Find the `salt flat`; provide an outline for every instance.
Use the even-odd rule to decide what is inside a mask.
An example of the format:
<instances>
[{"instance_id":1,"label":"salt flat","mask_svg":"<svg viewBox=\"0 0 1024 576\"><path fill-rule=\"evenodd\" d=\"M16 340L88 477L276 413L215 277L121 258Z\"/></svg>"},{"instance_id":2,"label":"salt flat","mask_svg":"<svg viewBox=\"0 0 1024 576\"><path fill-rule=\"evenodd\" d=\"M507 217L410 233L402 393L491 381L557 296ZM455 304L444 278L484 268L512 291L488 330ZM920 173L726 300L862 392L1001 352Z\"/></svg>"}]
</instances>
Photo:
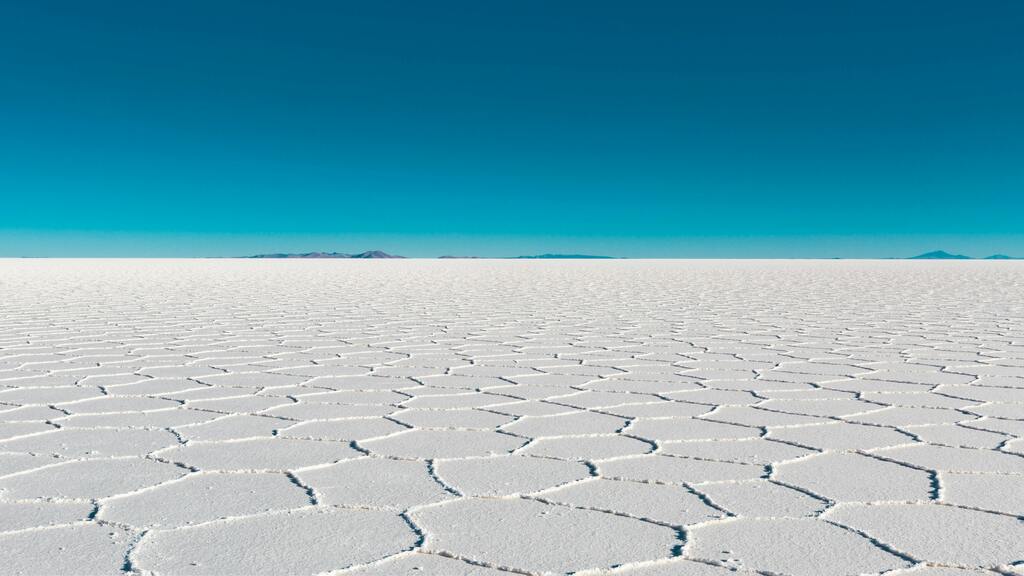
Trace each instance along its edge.
<instances>
[{"instance_id":1,"label":"salt flat","mask_svg":"<svg viewBox=\"0 0 1024 576\"><path fill-rule=\"evenodd\" d=\"M683 575L758 574L885 574L927 576L1024 574L1024 262L786 261L486 261L0 260L0 574L416 574L423 575L558 574Z\"/></svg>"}]
</instances>

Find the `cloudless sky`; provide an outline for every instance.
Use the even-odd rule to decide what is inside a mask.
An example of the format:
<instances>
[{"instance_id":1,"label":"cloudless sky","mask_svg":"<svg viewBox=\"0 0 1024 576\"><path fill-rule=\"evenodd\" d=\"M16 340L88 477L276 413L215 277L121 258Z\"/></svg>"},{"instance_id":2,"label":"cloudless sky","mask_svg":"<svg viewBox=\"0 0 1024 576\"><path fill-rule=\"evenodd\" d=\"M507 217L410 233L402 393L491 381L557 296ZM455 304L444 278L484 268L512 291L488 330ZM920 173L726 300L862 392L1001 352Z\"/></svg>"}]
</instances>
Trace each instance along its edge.
<instances>
[{"instance_id":1,"label":"cloudless sky","mask_svg":"<svg viewBox=\"0 0 1024 576\"><path fill-rule=\"evenodd\" d=\"M1024 5L1019 0L839 1L445 1L30 1L0 0L0 256L202 256L284 251L382 249L411 256L577 252L639 257L753 256L758 257L901 256L939 248L981 256L997 251L1024 256Z\"/></svg>"}]
</instances>

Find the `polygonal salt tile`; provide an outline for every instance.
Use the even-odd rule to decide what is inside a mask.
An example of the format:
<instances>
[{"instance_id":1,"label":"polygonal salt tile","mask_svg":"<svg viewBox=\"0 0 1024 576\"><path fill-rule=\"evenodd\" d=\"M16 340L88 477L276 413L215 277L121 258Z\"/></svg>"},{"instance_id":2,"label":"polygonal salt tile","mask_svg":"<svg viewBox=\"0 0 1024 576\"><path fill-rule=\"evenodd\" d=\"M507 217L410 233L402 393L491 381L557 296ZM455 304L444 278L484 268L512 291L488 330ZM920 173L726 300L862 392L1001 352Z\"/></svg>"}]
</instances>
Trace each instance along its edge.
<instances>
[{"instance_id":1,"label":"polygonal salt tile","mask_svg":"<svg viewBox=\"0 0 1024 576\"><path fill-rule=\"evenodd\" d=\"M666 483L692 483L748 480L761 477L765 472L765 467L736 463L708 461L658 455L646 455L605 461L598 464L598 469L602 477Z\"/></svg>"},{"instance_id":2,"label":"polygonal salt tile","mask_svg":"<svg viewBox=\"0 0 1024 576\"><path fill-rule=\"evenodd\" d=\"M180 444L178 438L168 431L131 429L127 430L103 429L61 429L54 431L0 442L0 451L28 452L53 454L68 458L90 457L144 455L159 449Z\"/></svg>"},{"instance_id":3,"label":"polygonal salt tile","mask_svg":"<svg viewBox=\"0 0 1024 576\"><path fill-rule=\"evenodd\" d=\"M309 365L274 368L272 374L282 374L306 377L307 382L311 377L318 386L326 382L333 383L351 378L353 382L367 377L370 369L358 366L328 365L319 365Z\"/></svg>"},{"instance_id":4,"label":"polygonal salt tile","mask_svg":"<svg viewBox=\"0 0 1024 576\"><path fill-rule=\"evenodd\" d=\"M409 356L405 354L397 352L379 351L372 350L368 351L355 352L342 354L342 358L337 360L332 358L322 361L323 364L339 365L378 366L397 360L405 359Z\"/></svg>"},{"instance_id":5,"label":"polygonal salt tile","mask_svg":"<svg viewBox=\"0 0 1024 576\"><path fill-rule=\"evenodd\" d=\"M330 420L386 416L401 409L397 407L388 405L347 405L316 403L298 403L272 409L261 413L261 415L297 420Z\"/></svg>"},{"instance_id":6,"label":"polygonal salt tile","mask_svg":"<svg viewBox=\"0 0 1024 576\"><path fill-rule=\"evenodd\" d=\"M229 517L251 515L279 509L297 508L309 505L310 501L305 491L280 473L243 473L239 474L191 474L177 481L165 483L152 489L124 496L115 496L102 502L98 516L101 519L142 528L183 526Z\"/></svg>"},{"instance_id":7,"label":"polygonal salt tile","mask_svg":"<svg viewBox=\"0 0 1024 576\"><path fill-rule=\"evenodd\" d=\"M938 408L892 407L868 414L853 416L846 419L852 422L889 426L910 426L951 423L974 420L978 417L948 409Z\"/></svg>"},{"instance_id":8,"label":"polygonal salt tile","mask_svg":"<svg viewBox=\"0 0 1024 576\"><path fill-rule=\"evenodd\" d=\"M840 399L807 400L795 399L773 399L760 403L757 407L787 413L823 417L837 417L846 416L879 410L886 407L880 405L847 398Z\"/></svg>"},{"instance_id":9,"label":"polygonal salt tile","mask_svg":"<svg viewBox=\"0 0 1024 576\"><path fill-rule=\"evenodd\" d=\"M200 400L190 400L185 405L190 408L230 414L249 413L255 413L281 406L295 405L295 401L291 399L266 396L249 395L227 398Z\"/></svg>"},{"instance_id":10,"label":"polygonal salt tile","mask_svg":"<svg viewBox=\"0 0 1024 576\"><path fill-rule=\"evenodd\" d=\"M368 566L356 568L339 573L345 576L423 576L427 574L434 574L448 576L507 576L508 572L472 564L456 559L433 554L411 552L386 559Z\"/></svg>"},{"instance_id":11,"label":"polygonal salt tile","mask_svg":"<svg viewBox=\"0 0 1024 576\"><path fill-rule=\"evenodd\" d=\"M619 417L591 412L578 412L573 414L549 416L526 416L502 428L506 431L521 436L532 438L551 436L576 435L613 433L626 426L627 420Z\"/></svg>"},{"instance_id":12,"label":"polygonal salt tile","mask_svg":"<svg viewBox=\"0 0 1024 576\"><path fill-rule=\"evenodd\" d=\"M506 396L518 400L531 400L546 399L576 392L577 390L568 386L560 387L547 386L541 387L535 387L518 385L488 388L487 392L498 395Z\"/></svg>"},{"instance_id":13,"label":"polygonal salt tile","mask_svg":"<svg viewBox=\"0 0 1024 576\"><path fill-rule=\"evenodd\" d=\"M751 406L726 406L718 409L706 415L705 418L712 420L746 426L769 427L797 426L817 423L828 422L826 418L820 417L771 411Z\"/></svg>"},{"instance_id":14,"label":"polygonal salt tile","mask_svg":"<svg viewBox=\"0 0 1024 576\"><path fill-rule=\"evenodd\" d=\"M973 385L989 387L999 387L1019 389L1024 389L1024 376L986 376L980 378L972 383Z\"/></svg>"},{"instance_id":15,"label":"polygonal salt tile","mask_svg":"<svg viewBox=\"0 0 1024 576\"><path fill-rule=\"evenodd\" d=\"M113 396L158 396L165 397L169 395L190 390L198 390L208 388L208 386L193 380L181 379L157 378L159 379L149 379L112 386L107 386L106 390Z\"/></svg>"},{"instance_id":16,"label":"polygonal salt tile","mask_svg":"<svg viewBox=\"0 0 1024 576\"><path fill-rule=\"evenodd\" d=\"M423 385L439 388L446 388L456 390L482 390L497 387L503 387L513 383L509 380L487 376L451 375L440 375L436 376L426 376L417 378Z\"/></svg>"},{"instance_id":17,"label":"polygonal salt tile","mask_svg":"<svg viewBox=\"0 0 1024 576\"><path fill-rule=\"evenodd\" d=\"M908 434L886 427L845 423L830 423L803 427L783 428L776 428L769 431L766 437L825 450L862 450L916 443L915 439Z\"/></svg>"},{"instance_id":18,"label":"polygonal salt tile","mask_svg":"<svg viewBox=\"0 0 1024 576\"><path fill-rule=\"evenodd\" d=\"M753 370L735 370L704 368L697 368L695 369L687 369L681 370L680 374L692 378L708 381L708 384L719 384L715 381L731 381L735 382L744 381L752 381L756 374ZM779 378L783 378L783 373L775 373Z\"/></svg>"},{"instance_id":19,"label":"polygonal salt tile","mask_svg":"<svg viewBox=\"0 0 1024 576\"><path fill-rule=\"evenodd\" d=\"M825 574L840 576L873 573L909 566L908 562L875 546L868 540L849 531L816 519L733 519L692 527L686 552L689 557L717 561L739 568L797 576L818 576Z\"/></svg>"},{"instance_id":20,"label":"polygonal salt tile","mask_svg":"<svg viewBox=\"0 0 1024 576\"><path fill-rule=\"evenodd\" d=\"M932 490L930 475L926 472L910 468L906 466L853 453L827 453L777 465L772 479L802 488L822 497L839 502L903 501L928 500Z\"/></svg>"},{"instance_id":21,"label":"polygonal salt tile","mask_svg":"<svg viewBox=\"0 0 1024 576\"><path fill-rule=\"evenodd\" d=\"M764 400L749 392L745 391L717 389L712 388L697 390L677 392L665 394L665 396L679 401L695 403L712 406L743 405L755 404Z\"/></svg>"},{"instance_id":22,"label":"polygonal salt tile","mask_svg":"<svg viewBox=\"0 0 1024 576\"><path fill-rule=\"evenodd\" d=\"M1024 516L1024 475L1011 474L968 474L944 473L940 475L941 498L944 502L1021 516Z\"/></svg>"},{"instance_id":23,"label":"polygonal salt tile","mask_svg":"<svg viewBox=\"0 0 1024 576\"><path fill-rule=\"evenodd\" d=\"M329 509L325 510L307 510L278 513L220 521L168 531L151 531L141 540L131 555L132 566L142 571L188 575L213 574L317 574L375 561L413 547L418 539L405 521L394 513L374 510ZM225 550L245 550L245 554L224 554Z\"/></svg>"},{"instance_id":24,"label":"polygonal salt tile","mask_svg":"<svg viewBox=\"0 0 1024 576\"><path fill-rule=\"evenodd\" d=\"M357 418L353 419L306 422L292 425L279 431L278 435L285 438L343 441L361 440L385 436L409 429L408 427L385 418Z\"/></svg>"},{"instance_id":25,"label":"polygonal salt tile","mask_svg":"<svg viewBox=\"0 0 1024 576\"><path fill-rule=\"evenodd\" d=\"M945 567L931 567L923 566L887 573L887 576L988 576L996 576L997 573L989 570Z\"/></svg>"},{"instance_id":26,"label":"polygonal salt tile","mask_svg":"<svg viewBox=\"0 0 1024 576\"><path fill-rule=\"evenodd\" d=\"M667 442L663 444L661 452L666 454L711 460L716 460L755 464L768 464L802 457L813 453L812 451L787 444L759 438L751 439L706 441Z\"/></svg>"},{"instance_id":27,"label":"polygonal salt tile","mask_svg":"<svg viewBox=\"0 0 1024 576\"><path fill-rule=\"evenodd\" d=\"M1024 421L1010 420L1005 420L990 418L983 418L964 424L971 428L984 430L1019 437L1024 437Z\"/></svg>"},{"instance_id":28,"label":"polygonal salt tile","mask_svg":"<svg viewBox=\"0 0 1024 576\"><path fill-rule=\"evenodd\" d=\"M443 409L474 408L493 406L497 407L506 404L517 402L520 400L507 396L478 392L473 393L467 393L447 395L417 396L405 401L401 405L406 408Z\"/></svg>"},{"instance_id":29,"label":"polygonal salt tile","mask_svg":"<svg viewBox=\"0 0 1024 576\"><path fill-rule=\"evenodd\" d=\"M981 416L1006 419L1011 420L1024 420L1024 404L994 403L990 403L984 405L971 407L963 409L967 412Z\"/></svg>"},{"instance_id":30,"label":"polygonal salt tile","mask_svg":"<svg viewBox=\"0 0 1024 576\"><path fill-rule=\"evenodd\" d=\"M702 484L698 490L717 505L741 517L801 517L814 516L826 507L826 503L799 491L763 479L745 482L729 482Z\"/></svg>"},{"instance_id":31,"label":"polygonal salt tile","mask_svg":"<svg viewBox=\"0 0 1024 576\"><path fill-rule=\"evenodd\" d=\"M548 374L538 374L538 375L514 376L505 378L523 386L542 387L551 386L570 386L581 387L590 382L597 380L598 376L576 375Z\"/></svg>"},{"instance_id":32,"label":"polygonal salt tile","mask_svg":"<svg viewBox=\"0 0 1024 576\"><path fill-rule=\"evenodd\" d=\"M439 410L421 409L408 409L393 413L392 418L416 428L458 428L487 430L492 429L512 421L514 417L485 410L473 409Z\"/></svg>"},{"instance_id":33,"label":"polygonal salt tile","mask_svg":"<svg viewBox=\"0 0 1024 576\"><path fill-rule=\"evenodd\" d=\"M762 371L762 375L745 387L753 391L790 390L811 390L827 383L830 387L833 382L840 382L848 378L841 375L819 375L774 370L772 371ZM719 382L711 382L716 386L720 386Z\"/></svg>"},{"instance_id":34,"label":"polygonal salt tile","mask_svg":"<svg viewBox=\"0 0 1024 576\"><path fill-rule=\"evenodd\" d=\"M632 404L642 404L659 400L657 396L646 394L636 394L609 392L586 391L552 398L553 402L582 409L592 409L607 408Z\"/></svg>"},{"instance_id":35,"label":"polygonal salt tile","mask_svg":"<svg viewBox=\"0 0 1024 576\"><path fill-rule=\"evenodd\" d=\"M66 462L53 465L52 460L46 461L52 465L4 478L0 482L0 494L8 499L54 498L73 499L101 498L137 490L162 483L185 475L188 471L177 466L142 458L125 458Z\"/></svg>"},{"instance_id":36,"label":"polygonal salt tile","mask_svg":"<svg viewBox=\"0 0 1024 576\"><path fill-rule=\"evenodd\" d=\"M667 559L661 559L640 564L627 566L607 572L601 573L616 576L755 576L754 572L740 570L736 571L729 568L714 565L679 557Z\"/></svg>"},{"instance_id":37,"label":"polygonal salt tile","mask_svg":"<svg viewBox=\"0 0 1024 576\"><path fill-rule=\"evenodd\" d=\"M310 380L304 383L308 386L338 391L388 391L412 389L418 390L422 388L420 384L408 378L395 378L383 376L353 375L340 377L321 377Z\"/></svg>"},{"instance_id":38,"label":"polygonal salt tile","mask_svg":"<svg viewBox=\"0 0 1024 576\"><path fill-rule=\"evenodd\" d=\"M1020 474L1024 473L1024 458L995 451L916 444L918 445L874 450L871 452L884 458L904 462L923 468L953 472L967 472L1015 473Z\"/></svg>"},{"instance_id":39,"label":"polygonal salt tile","mask_svg":"<svg viewBox=\"0 0 1024 576\"><path fill-rule=\"evenodd\" d=\"M998 366L990 365L968 366L959 365L955 368L956 374L943 373L940 375L945 377L942 382L935 382L943 384L966 384L971 382L976 379L969 376L981 377L994 376L1021 377L1021 372L1020 368L1013 366Z\"/></svg>"},{"instance_id":40,"label":"polygonal salt tile","mask_svg":"<svg viewBox=\"0 0 1024 576\"><path fill-rule=\"evenodd\" d=\"M64 524L85 520L93 510L93 505L89 503L33 501L35 502L0 502L0 532L11 531Z\"/></svg>"},{"instance_id":41,"label":"polygonal salt tile","mask_svg":"<svg viewBox=\"0 0 1024 576\"><path fill-rule=\"evenodd\" d=\"M995 449L1008 439L1006 435L982 430L978 430L955 424L939 424L937 425L929 425L909 427L904 427L905 431L916 436L926 443L960 447L988 449Z\"/></svg>"},{"instance_id":42,"label":"polygonal salt tile","mask_svg":"<svg viewBox=\"0 0 1024 576\"><path fill-rule=\"evenodd\" d=\"M583 386L588 390L603 392L620 392L640 394L657 394L661 395L688 390L700 390L700 386L694 382L685 382L657 379L644 380L625 377L617 377L612 379L602 380L596 380L588 383Z\"/></svg>"},{"instance_id":43,"label":"polygonal salt tile","mask_svg":"<svg viewBox=\"0 0 1024 576\"><path fill-rule=\"evenodd\" d=\"M82 379L82 376L70 373L64 373L62 374L40 374L22 378L4 379L4 385L19 388L44 388L63 387L75 385L78 381ZM23 369L19 372L26 372L28 369Z\"/></svg>"},{"instance_id":44,"label":"polygonal salt tile","mask_svg":"<svg viewBox=\"0 0 1024 576\"><path fill-rule=\"evenodd\" d=\"M892 406L903 407L948 408L962 408L976 403L974 402L935 394L930 391L923 391L919 392L866 392L860 395L863 399Z\"/></svg>"},{"instance_id":45,"label":"polygonal salt tile","mask_svg":"<svg viewBox=\"0 0 1024 576\"><path fill-rule=\"evenodd\" d=\"M779 369L795 373L828 375L847 376L853 377L857 375L871 372L871 369L850 365L827 362L821 362L810 361L806 362L786 362L779 364Z\"/></svg>"},{"instance_id":46,"label":"polygonal salt tile","mask_svg":"<svg viewBox=\"0 0 1024 576\"><path fill-rule=\"evenodd\" d=\"M350 390L332 391L325 391L313 388L306 388L304 392L291 394L298 397L301 403L328 403L348 405L356 404L393 405L408 399L408 395L388 390L354 391Z\"/></svg>"},{"instance_id":47,"label":"polygonal salt tile","mask_svg":"<svg viewBox=\"0 0 1024 576\"><path fill-rule=\"evenodd\" d=\"M955 374L943 372L927 372L914 370L879 372L870 376L877 378L903 382L908 382L916 384L932 385L953 384L968 384L976 378L966 374L966 370L959 366L956 371L964 371L964 374Z\"/></svg>"},{"instance_id":48,"label":"polygonal salt tile","mask_svg":"<svg viewBox=\"0 0 1024 576\"><path fill-rule=\"evenodd\" d=\"M182 378L205 377L223 374L222 371L209 367L200 366L172 365L163 366L152 366L142 368L136 371L139 374L156 378Z\"/></svg>"},{"instance_id":49,"label":"polygonal salt tile","mask_svg":"<svg viewBox=\"0 0 1024 576\"><path fill-rule=\"evenodd\" d=\"M825 518L863 532L921 561L967 567L991 567L1020 561L1024 556L1024 526L1019 518L935 504L887 504L870 506L845 506L826 511Z\"/></svg>"},{"instance_id":50,"label":"polygonal salt tile","mask_svg":"<svg viewBox=\"0 0 1024 576\"><path fill-rule=\"evenodd\" d=\"M385 456L426 459L439 458L457 458L473 456L484 456L511 452L524 444L527 440L507 434L490 431L466 430L409 430L386 437L360 442L360 446L373 453Z\"/></svg>"},{"instance_id":51,"label":"polygonal salt tile","mask_svg":"<svg viewBox=\"0 0 1024 576\"><path fill-rule=\"evenodd\" d=\"M112 388L122 385L138 382L152 380L148 378L132 373L122 373L120 374L99 375L101 374L87 376L80 381L80 385L97 386L102 386Z\"/></svg>"},{"instance_id":52,"label":"polygonal salt tile","mask_svg":"<svg viewBox=\"0 0 1024 576\"><path fill-rule=\"evenodd\" d=\"M121 528L84 523L76 525L55 527L0 535L0 559L3 563L3 573L15 575L52 574L88 574L92 575L123 574L124 558L132 541L132 535Z\"/></svg>"},{"instance_id":53,"label":"polygonal salt tile","mask_svg":"<svg viewBox=\"0 0 1024 576\"><path fill-rule=\"evenodd\" d=\"M1024 403L1024 388L1013 388L984 386L979 383L971 385L945 385L937 387L934 391L935 393L974 401L975 403L988 402ZM5 397L0 394L0 398Z\"/></svg>"},{"instance_id":54,"label":"polygonal salt tile","mask_svg":"<svg viewBox=\"0 0 1024 576\"><path fill-rule=\"evenodd\" d=\"M531 416L545 416L563 414L570 414L580 412L578 408L540 401L521 401L488 408L491 411L520 417Z\"/></svg>"},{"instance_id":55,"label":"polygonal salt tile","mask_svg":"<svg viewBox=\"0 0 1024 576\"><path fill-rule=\"evenodd\" d=\"M526 367L502 366L473 365L458 367L451 370L451 375L468 376L481 376L504 377L539 375L542 373L532 368ZM463 349L464 353L470 351Z\"/></svg>"},{"instance_id":56,"label":"polygonal salt tile","mask_svg":"<svg viewBox=\"0 0 1024 576\"><path fill-rule=\"evenodd\" d=\"M929 392L932 386L924 384L891 381L869 378L857 378L857 379L829 382L827 387L837 390L857 393L878 392L888 393L891 392L904 392L908 393L923 392Z\"/></svg>"},{"instance_id":57,"label":"polygonal salt tile","mask_svg":"<svg viewBox=\"0 0 1024 576\"><path fill-rule=\"evenodd\" d=\"M16 438L55 430L57 426L43 422L4 422L0 421L0 440L8 440Z\"/></svg>"},{"instance_id":58,"label":"polygonal salt tile","mask_svg":"<svg viewBox=\"0 0 1024 576\"><path fill-rule=\"evenodd\" d=\"M40 406L26 406L13 408L9 406L0 406L0 421L9 422L39 421L54 420L66 416L66 412L45 406Z\"/></svg>"},{"instance_id":59,"label":"polygonal salt tile","mask_svg":"<svg viewBox=\"0 0 1024 576\"><path fill-rule=\"evenodd\" d=\"M218 386L257 389L272 387L293 385L308 381L309 377L282 374L269 372L251 372L239 373L233 373L210 375L202 375L194 378L200 382L207 384Z\"/></svg>"},{"instance_id":60,"label":"polygonal salt tile","mask_svg":"<svg viewBox=\"0 0 1024 576\"><path fill-rule=\"evenodd\" d=\"M549 505L522 499L461 499L453 502L414 511L412 519L428 536L423 548L487 564L529 571L563 573L592 569L608 568L632 562L668 557L680 542L674 529L606 513Z\"/></svg>"},{"instance_id":61,"label":"polygonal salt tile","mask_svg":"<svg viewBox=\"0 0 1024 576\"><path fill-rule=\"evenodd\" d=\"M312 488L320 502L331 505L353 507L392 508L400 511L410 507L444 500L454 497L431 477L426 463L419 461L404 461L379 458L362 458L300 472L296 475L301 481Z\"/></svg>"},{"instance_id":62,"label":"polygonal salt tile","mask_svg":"<svg viewBox=\"0 0 1024 576\"><path fill-rule=\"evenodd\" d=\"M715 422L694 418L671 418L667 419L636 419L623 431L631 435L661 441L704 440L718 440L760 437L761 431L756 428L726 423Z\"/></svg>"},{"instance_id":63,"label":"polygonal salt tile","mask_svg":"<svg viewBox=\"0 0 1024 576\"><path fill-rule=\"evenodd\" d=\"M655 448L651 443L620 435L542 438L533 441L520 452L524 454L571 460L593 460L649 453Z\"/></svg>"},{"instance_id":64,"label":"polygonal salt tile","mask_svg":"<svg viewBox=\"0 0 1024 576\"><path fill-rule=\"evenodd\" d=\"M293 422L276 418L243 414L223 416L216 420L194 425L187 425L174 428L186 441L213 441L239 439L258 437L272 437L274 430L291 426Z\"/></svg>"},{"instance_id":65,"label":"polygonal salt tile","mask_svg":"<svg viewBox=\"0 0 1024 576\"><path fill-rule=\"evenodd\" d=\"M163 395L165 398L187 402L195 401L234 398L245 398L254 397L257 393L252 389L201 385L201 387Z\"/></svg>"},{"instance_id":66,"label":"polygonal salt tile","mask_svg":"<svg viewBox=\"0 0 1024 576\"><path fill-rule=\"evenodd\" d=\"M138 412L181 407L181 402L157 398L126 396L103 396L105 397L88 399L54 405L54 406L71 414L98 414L128 412Z\"/></svg>"},{"instance_id":67,"label":"polygonal salt tile","mask_svg":"<svg viewBox=\"0 0 1024 576\"><path fill-rule=\"evenodd\" d=\"M543 458L535 458L523 456L508 455L485 458L470 458L450 460L443 459L435 461L435 473L446 484L464 494L474 496L503 496L533 492L585 478L590 476L590 469L583 463Z\"/></svg>"},{"instance_id":68,"label":"polygonal salt tile","mask_svg":"<svg viewBox=\"0 0 1024 576\"><path fill-rule=\"evenodd\" d=\"M759 391L758 395L763 397L769 401L805 403L809 401L835 401L856 399L857 393L836 390L817 388L810 389L786 390L771 390ZM758 405L762 405L767 404L759 402ZM769 403L767 407L772 406Z\"/></svg>"},{"instance_id":69,"label":"polygonal salt tile","mask_svg":"<svg viewBox=\"0 0 1024 576\"><path fill-rule=\"evenodd\" d=\"M679 486L628 481L599 479L593 479L537 493L535 497L547 502L564 503L572 506L613 512L676 526L697 523L721 517L723 513L707 505L697 496Z\"/></svg>"},{"instance_id":70,"label":"polygonal salt tile","mask_svg":"<svg viewBox=\"0 0 1024 576\"><path fill-rule=\"evenodd\" d=\"M438 396L444 397L457 396L463 396L474 397L477 393L476 391L466 390L456 390L418 385L411 388L401 390L401 393L405 395L409 398L426 398Z\"/></svg>"},{"instance_id":71,"label":"polygonal salt tile","mask_svg":"<svg viewBox=\"0 0 1024 576\"><path fill-rule=\"evenodd\" d=\"M300 402L304 402L303 395L308 396L310 392L326 392L321 388L310 388L303 385L295 385L293 386L285 386L278 388L267 388L258 391L255 396L264 396L268 398L286 398L298 400ZM355 394L368 394L366 393L352 393ZM329 394L338 394L336 393L326 393Z\"/></svg>"},{"instance_id":72,"label":"polygonal salt tile","mask_svg":"<svg viewBox=\"0 0 1024 576\"><path fill-rule=\"evenodd\" d=\"M211 442L191 442L187 445L164 450L154 456L174 462L181 462L205 471L218 470L254 470L281 471L334 462L360 456L359 452L344 443L282 438L266 438Z\"/></svg>"},{"instance_id":73,"label":"polygonal salt tile","mask_svg":"<svg viewBox=\"0 0 1024 576\"><path fill-rule=\"evenodd\" d=\"M167 409L149 412L100 414L75 415L53 420L65 428L168 428L210 421L224 416L219 413L185 409Z\"/></svg>"},{"instance_id":74,"label":"polygonal salt tile","mask_svg":"<svg viewBox=\"0 0 1024 576\"><path fill-rule=\"evenodd\" d=\"M444 375L444 370L430 367L407 366L393 366L373 367L371 375L380 377L403 378L401 379L415 378ZM407 380L412 383L417 384L411 380Z\"/></svg>"},{"instance_id":75,"label":"polygonal salt tile","mask_svg":"<svg viewBox=\"0 0 1024 576\"><path fill-rule=\"evenodd\" d=\"M636 404L603 409L602 411L609 414L630 418L687 418L706 414L711 411L711 407L703 405L676 401L662 402L647 404Z\"/></svg>"},{"instance_id":76,"label":"polygonal salt tile","mask_svg":"<svg viewBox=\"0 0 1024 576\"><path fill-rule=\"evenodd\" d=\"M51 455L46 455L22 453L10 453L0 452L0 477L42 467L47 465L61 462L61 460Z\"/></svg>"},{"instance_id":77,"label":"polygonal salt tile","mask_svg":"<svg viewBox=\"0 0 1024 576\"><path fill-rule=\"evenodd\" d=\"M85 386L66 386L50 388L21 388L4 390L0 391L0 403L16 405L50 405L60 402L70 402L92 398L102 397L103 393L98 388Z\"/></svg>"}]
</instances>

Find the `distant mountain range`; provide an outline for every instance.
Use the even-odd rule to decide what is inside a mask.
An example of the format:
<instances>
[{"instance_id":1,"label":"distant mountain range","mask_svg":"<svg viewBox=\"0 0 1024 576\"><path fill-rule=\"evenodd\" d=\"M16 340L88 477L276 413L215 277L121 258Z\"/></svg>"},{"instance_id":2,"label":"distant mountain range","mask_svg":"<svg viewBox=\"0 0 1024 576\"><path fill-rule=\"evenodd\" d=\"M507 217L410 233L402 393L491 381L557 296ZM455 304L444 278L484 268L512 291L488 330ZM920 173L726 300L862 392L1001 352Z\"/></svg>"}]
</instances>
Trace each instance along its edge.
<instances>
[{"instance_id":1,"label":"distant mountain range","mask_svg":"<svg viewBox=\"0 0 1024 576\"><path fill-rule=\"evenodd\" d=\"M397 259L406 258L403 256L393 255L377 250L353 254L336 252L281 253L252 255L245 258L264 259ZM501 259L610 259L613 257L605 256L570 254L542 254L529 256L505 257ZM459 256L445 255L438 258L443 259L477 259L483 257L475 256Z\"/></svg>"},{"instance_id":2,"label":"distant mountain range","mask_svg":"<svg viewBox=\"0 0 1024 576\"><path fill-rule=\"evenodd\" d=\"M283 253L253 255L246 258L267 259L387 259L404 258L403 256L391 255L378 250L374 250L353 254L334 252Z\"/></svg>"},{"instance_id":3,"label":"distant mountain range","mask_svg":"<svg viewBox=\"0 0 1024 576\"><path fill-rule=\"evenodd\" d=\"M540 254L542 255L520 256L514 258L521 259L612 259L613 257L609 256L572 254Z\"/></svg>"},{"instance_id":4,"label":"distant mountain range","mask_svg":"<svg viewBox=\"0 0 1024 576\"><path fill-rule=\"evenodd\" d=\"M616 257L596 255L568 254L542 254L540 255L527 255L511 257L498 257L495 259L613 259ZM446 255L438 257L441 259L470 259L487 258L478 256L461 256Z\"/></svg>"},{"instance_id":5,"label":"distant mountain range","mask_svg":"<svg viewBox=\"0 0 1024 576\"><path fill-rule=\"evenodd\" d=\"M322 252L261 254L245 257L256 259L401 259L406 257L387 253L377 250L358 253ZM942 250L937 250L906 258L913 260L971 260L975 259L992 260L1015 260L1024 259L1001 254L997 254L981 258L975 258L966 255L950 253ZM555 254L547 253L538 255L528 255L509 257L498 257L498 259L614 259L610 256L575 254ZM476 259L489 257L444 255L437 258L444 259Z\"/></svg>"},{"instance_id":6,"label":"distant mountain range","mask_svg":"<svg viewBox=\"0 0 1024 576\"><path fill-rule=\"evenodd\" d=\"M907 258L918 260L965 260L976 259L970 256L958 254L953 254L942 250L938 250ZM1000 254L996 254L981 259L988 260L1014 260L1018 258Z\"/></svg>"}]
</instances>

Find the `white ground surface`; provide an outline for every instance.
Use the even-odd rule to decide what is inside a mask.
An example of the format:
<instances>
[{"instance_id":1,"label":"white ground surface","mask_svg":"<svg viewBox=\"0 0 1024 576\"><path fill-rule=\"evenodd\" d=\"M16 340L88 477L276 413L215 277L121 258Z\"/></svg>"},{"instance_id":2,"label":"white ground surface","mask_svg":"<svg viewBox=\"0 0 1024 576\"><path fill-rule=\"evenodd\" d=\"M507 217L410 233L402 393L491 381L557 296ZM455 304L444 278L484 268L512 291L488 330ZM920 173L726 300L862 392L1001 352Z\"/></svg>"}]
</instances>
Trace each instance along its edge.
<instances>
[{"instance_id":1,"label":"white ground surface","mask_svg":"<svg viewBox=\"0 0 1024 576\"><path fill-rule=\"evenodd\" d=\"M789 574L806 576L871 573L928 576L1022 573L1024 551L1024 262L287 261L74 261L0 260L0 574L279 574L474 575L567 573L641 575Z\"/></svg>"}]
</instances>

